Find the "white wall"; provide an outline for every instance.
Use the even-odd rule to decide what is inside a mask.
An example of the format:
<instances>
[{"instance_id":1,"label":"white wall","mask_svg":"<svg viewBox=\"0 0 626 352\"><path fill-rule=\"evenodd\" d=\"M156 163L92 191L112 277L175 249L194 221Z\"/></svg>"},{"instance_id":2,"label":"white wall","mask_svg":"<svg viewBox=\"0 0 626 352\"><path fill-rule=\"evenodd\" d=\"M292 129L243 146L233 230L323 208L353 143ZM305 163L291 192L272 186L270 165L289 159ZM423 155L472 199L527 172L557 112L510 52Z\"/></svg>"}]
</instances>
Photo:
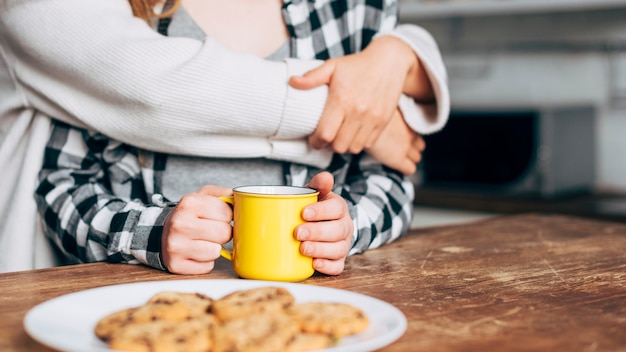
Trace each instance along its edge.
<instances>
[{"instance_id":1,"label":"white wall","mask_svg":"<svg viewBox=\"0 0 626 352\"><path fill-rule=\"evenodd\" d=\"M434 35L440 46L449 72L453 106L534 106L589 103L594 105L598 111L596 131L596 188L626 191L626 3L622 8L544 13L539 12L507 14L438 16L431 18L403 14L401 4L401 22L415 22L425 27Z\"/></svg>"}]
</instances>

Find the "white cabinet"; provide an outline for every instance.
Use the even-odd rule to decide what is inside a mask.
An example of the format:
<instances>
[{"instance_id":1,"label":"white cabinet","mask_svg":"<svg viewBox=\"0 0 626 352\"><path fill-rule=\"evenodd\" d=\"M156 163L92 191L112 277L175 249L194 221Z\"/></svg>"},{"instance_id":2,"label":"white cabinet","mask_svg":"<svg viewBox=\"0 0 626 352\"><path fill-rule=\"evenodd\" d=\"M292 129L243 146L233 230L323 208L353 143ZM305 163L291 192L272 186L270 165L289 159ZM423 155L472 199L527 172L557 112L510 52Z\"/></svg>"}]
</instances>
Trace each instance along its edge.
<instances>
[{"instance_id":1,"label":"white cabinet","mask_svg":"<svg viewBox=\"0 0 626 352\"><path fill-rule=\"evenodd\" d=\"M435 18L461 16L470 16L525 13L576 11L594 10L612 8L626 8L626 0L400 0L400 17L404 19Z\"/></svg>"}]
</instances>

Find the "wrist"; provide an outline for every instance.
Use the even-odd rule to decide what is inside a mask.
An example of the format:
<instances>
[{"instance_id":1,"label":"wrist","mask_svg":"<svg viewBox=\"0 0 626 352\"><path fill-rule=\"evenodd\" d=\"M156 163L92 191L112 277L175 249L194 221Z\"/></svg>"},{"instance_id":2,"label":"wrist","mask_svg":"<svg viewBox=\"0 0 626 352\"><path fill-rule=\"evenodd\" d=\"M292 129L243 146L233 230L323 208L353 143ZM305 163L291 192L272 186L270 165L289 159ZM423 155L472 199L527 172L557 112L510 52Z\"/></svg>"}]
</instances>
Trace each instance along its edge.
<instances>
[{"instance_id":1,"label":"wrist","mask_svg":"<svg viewBox=\"0 0 626 352\"><path fill-rule=\"evenodd\" d=\"M396 53L394 59L398 67L402 68L405 75L403 89L402 93L417 100L426 102L434 100L434 93L428 76L418 56L411 46L398 37L387 35L377 39L374 41L384 40L380 44L384 44L388 46L386 50Z\"/></svg>"}]
</instances>

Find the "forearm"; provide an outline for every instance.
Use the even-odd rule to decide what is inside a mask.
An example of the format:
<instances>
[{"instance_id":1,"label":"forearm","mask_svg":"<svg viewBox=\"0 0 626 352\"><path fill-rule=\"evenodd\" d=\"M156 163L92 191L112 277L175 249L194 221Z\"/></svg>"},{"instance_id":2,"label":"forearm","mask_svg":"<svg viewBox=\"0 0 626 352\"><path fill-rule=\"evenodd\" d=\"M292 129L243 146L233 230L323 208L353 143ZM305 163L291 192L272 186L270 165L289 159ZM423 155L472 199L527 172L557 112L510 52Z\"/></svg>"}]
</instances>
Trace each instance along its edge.
<instances>
[{"instance_id":1,"label":"forearm","mask_svg":"<svg viewBox=\"0 0 626 352\"><path fill-rule=\"evenodd\" d=\"M389 53L393 53L394 64L401 69L401 73L405 76L403 90L403 94L407 95L419 102L430 103L434 102L434 91L429 77L416 52L406 43L402 40L392 35L383 35L372 41L366 50L379 50Z\"/></svg>"},{"instance_id":2,"label":"forearm","mask_svg":"<svg viewBox=\"0 0 626 352\"><path fill-rule=\"evenodd\" d=\"M326 87L309 91L299 91L288 87L287 78L291 75L298 75L318 65L318 61L278 62L265 61L255 56L233 53L208 38L205 42L182 38L167 38L156 33L142 21L132 16L126 0L97 1L93 0L52 0L42 1L8 0L0 4L0 20L1 44L11 62L15 79L27 102L48 115L79 126L87 126L124 142L155 151L206 156L227 156L229 152L210 142L215 135L246 136L270 143L269 138L284 139L303 138L314 130L325 102Z\"/></svg>"},{"instance_id":3,"label":"forearm","mask_svg":"<svg viewBox=\"0 0 626 352\"><path fill-rule=\"evenodd\" d=\"M431 103L435 101L434 91L431 82L421 61L417 55L409 48L401 44L405 50L407 55L410 59L411 64L409 69L403 90L403 93L411 97L418 102Z\"/></svg>"},{"instance_id":4,"label":"forearm","mask_svg":"<svg viewBox=\"0 0 626 352\"><path fill-rule=\"evenodd\" d=\"M129 263L140 263L163 270L160 257L160 241L162 229L161 219L165 219L172 208L147 207L139 202L124 200L103 192L97 185L86 185L70 190L60 185L47 194L42 192L42 187L38 188L36 196L39 212L43 219L47 236L53 240L66 256L83 263L101 261ZM58 197L50 197L50 193L60 192ZM52 173L47 177L59 176ZM87 216L81 214L86 210ZM76 209L80 203L80 210Z\"/></svg>"},{"instance_id":5,"label":"forearm","mask_svg":"<svg viewBox=\"0 0 626 352\"><path fill-rule=\"evenodd\" d=\"M412 62L413 66L408 68L404 88L404 93L399 102L399 107L408 125L414 130L423 135L434 133L442 129L447 122L450 110L450 96L446 69L436 42L432 36L425 30L418 26L403 23L393 30L379 33L379 39L386 36L397 38L405 44L403 49L404 55L404 62Z\"/></svg>"},{"instance_id":6,"label":"forearm","mask_svg":"<svg viewBox=\"0 0 626 352\"><path fill-rule=\"evenodd\" d=\"M145 191L141 183L138 165L133 163L124 145L114 144L115 149L106 149L108 156L106 161L96 153L92 153L87 146L107 146L102 140L91 139L84 143L80 131L66 126L56 126L46 150L43 167L39 177L40 181L35 193L38 209L45 226L46 233L69 258L82 262L102 261L140 263L163 269L159 257L162 226L172 207L163 204L159 206L149 205L145 201ZM105 171L101 166L119 156L119 160L113 162ZM73 147L70 154L64 149L68 146ZM118 189L114 197L111 187Z\"/></svg>"},{"instance_id":7,"label":"forearm","mask_svg":"<svg viewBox=\"0 0 626 352\"><path fill-rule=\"evenodd\" d=\"M397 46L396 50L401 64L408 68L403 92L416 100L428 102L434 99L435 86L439 87L443 85L447 85L447 73L437 43L430 33L423 28L416 25L408 24L401 24L392 30L378 33L375 39L385 39L388 45Z\"/></svg>"}]
</instances>

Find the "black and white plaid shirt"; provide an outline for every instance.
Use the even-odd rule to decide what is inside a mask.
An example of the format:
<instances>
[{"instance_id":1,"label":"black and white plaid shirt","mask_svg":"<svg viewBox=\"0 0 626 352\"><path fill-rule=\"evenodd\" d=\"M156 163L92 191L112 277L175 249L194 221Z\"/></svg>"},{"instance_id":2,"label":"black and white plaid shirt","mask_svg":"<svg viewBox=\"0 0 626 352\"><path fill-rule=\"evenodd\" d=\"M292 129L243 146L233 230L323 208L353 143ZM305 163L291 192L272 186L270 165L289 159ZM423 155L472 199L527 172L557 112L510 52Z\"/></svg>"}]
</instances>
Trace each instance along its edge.
<instances>
[{"instance_id":1,"label":"black and white plaid shirt","mask_svg":"<svg viewBox=\"0 0 626 352\"><path fill-rule=\"evenodd\" d=\"M36 195L39 211L44 221L47 233L70 260L76 262L110 261L116 262L141 263L164 270L160 256L163 225L175 204L162 197L160 173L164 170L167 156L159 153L147 153L92 131L78 129L60 122L54 122L54 128L47 145ZM357 155L334 155L332 162L326 170L333 174L335 181L334 191L347 201L355 228L351 255L392 242L407 231L412 219L413 184L399 173L382 165L367 154ZM327 59L361 51L368 44L376 33L393 29L397 21L397 4L395 0L318 1L295 0L284 2L283 13L291 37L290 52L291 57ZM284 171L285 183L303 185L321 170L293 163L285 163Z\"/></svg>"}]
</instances>

